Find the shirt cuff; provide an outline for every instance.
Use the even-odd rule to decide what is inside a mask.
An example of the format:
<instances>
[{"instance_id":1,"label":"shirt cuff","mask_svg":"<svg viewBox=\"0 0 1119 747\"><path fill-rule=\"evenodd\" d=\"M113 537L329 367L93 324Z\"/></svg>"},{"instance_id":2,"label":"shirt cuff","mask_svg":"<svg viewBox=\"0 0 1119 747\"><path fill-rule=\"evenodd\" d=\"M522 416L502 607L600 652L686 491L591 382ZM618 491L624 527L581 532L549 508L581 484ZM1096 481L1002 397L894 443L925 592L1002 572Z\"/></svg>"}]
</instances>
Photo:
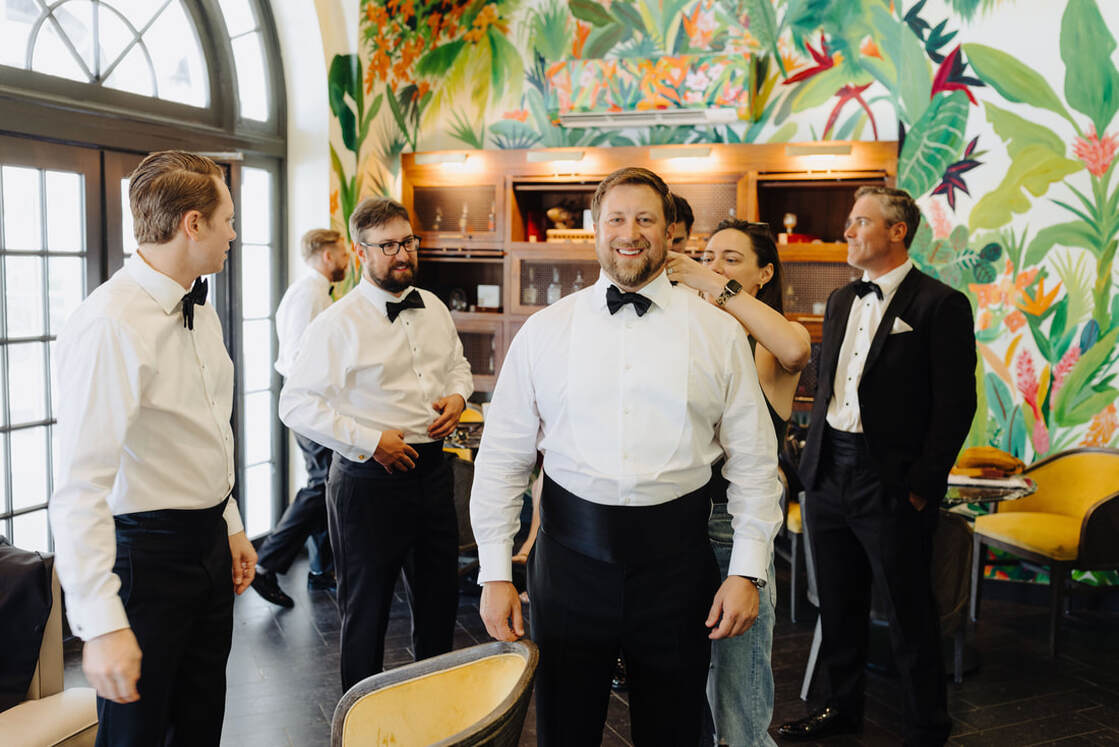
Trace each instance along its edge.
<instances>
[{"instance_id":1,"label":"shirt cuff","mask_svg":"<svg viewBox=\"0 0 1119 747\"><path fill-rule=\"evenodd\" d=\"M478 581L479 585L492 581L512 581L512 540L509 541L479 545L478 549L480 568L479 566Z\"/></svg>"},{"instance_id":2,"label":"shirt cuff","mask_svg":"<svg viewBox=\"0 0 1119 747\"><path fill-rule=\"evenodd\" d=\"M223 512L223 517L227 525L227 534L231 536L245 530L239 514L237 502L234 498L230 497Z\"/></svg>"},{"instance_id":3,"label":"shirt cuff","mask_svg":"<svg viewBox=\"0 0 1119 747\"><path fill-rule=\"evenodd\" d=\"M728 569L728 575L746 576L763 580L769 583L768 570L771 561L772 545L754 540L735 537Z\"/></svg>"},{"instance_id":4,"label":"shirt cuff","mask_svg":"<svg viewBox=\"0 0 1119 747\"><path fill-rule=\"evenodd\" d=\"M354 462L365 463L372 459L383 434L383 432L370 429L361 433L359 440L363 441L365 445L355 446L351 446L347 445L344 449L335 450L344 458Z\"/></svg>"},{"instance_id":5,"label":"shirt cuff","mask_svg":"<svg viewBox=\"0 0 1119 747\"><path fill-rule=\"evenodd\" d=\"M115 595L102 599L83 600L75 605L75 600L67 600L69 605L67 611L72 631L85 642L104 634L130 627L123 603L119 595Z\"/></svg>"}]
</instances>

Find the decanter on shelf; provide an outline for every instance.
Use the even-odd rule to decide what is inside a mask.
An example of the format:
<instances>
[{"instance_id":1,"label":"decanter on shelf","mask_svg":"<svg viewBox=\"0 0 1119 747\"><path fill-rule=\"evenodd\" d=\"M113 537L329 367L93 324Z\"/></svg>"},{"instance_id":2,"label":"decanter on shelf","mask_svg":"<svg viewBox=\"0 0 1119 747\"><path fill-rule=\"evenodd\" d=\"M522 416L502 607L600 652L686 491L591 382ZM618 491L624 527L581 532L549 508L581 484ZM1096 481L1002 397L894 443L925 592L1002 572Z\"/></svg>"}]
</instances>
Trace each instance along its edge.
<instances>
[{"instance_id":1,"label":"decanter on shelf","mask_svg":"<svg viewBox=\"0 0 1119 747\"><path fill-rule=\"evenodd\" d=\"M467 236L468 225L469 217L468 206L466 202L463 202L462 211L459 221L459 230L463 238Z\"/></svg>"},{"instance_id":2,"label":"decanter on shelf","mask_svg":"<svg viewBox=\"0 0 1119 747\"><path fill-rule=\"evenodd\" d=\"M534 267L530 266L528 269L528 279L522 290L522 301L525 306L534 306L538 304L538 291L535 285Z\"/></svg>"},{"instance_id":3,"label":"decanter on shelf","mask_svg":"<svg viewBox=\"0 0 1119 747\"><path fill-rule=\"evenodd\" d=\"M435 211L433 222L432 230L437 232L441 230L443 218L442 206L436 206Z\"/></svg>"},{"instance_id":4,"label":"decanter on shelf","mask_svg":"<svg viewBox=\"0 0 1119 747\"><path fill-rule=\"evenodd\" d=\"M488 216L488 220L487 224L489 233L495 231L496 227L496 203L492 202L490 210Z\"/></svg>"},{"instance_id":5,"label":"decanter on shelf","mask_svg":"<svg viewBox=\"0 0 1119 747\"><path fill-rule=\"evenodd\" d=\"M553 267L553 275L552 282L548 285L546 293L546 301L549 305L559 300L562 295L562 287L560 283L559 271L558 267Z\"/></svg>"},{"instance_id":6,"label":"decanter on shelf","mask_svg":"<svg viewBox=\"0 0 1119 747\"><path fill-rule=\"evenodd\" d=\"M572 286L572 291L576 292L583 289L586 285L581 268L578 268L576 272L576 276Z\"/></svg>"}]
</instances>

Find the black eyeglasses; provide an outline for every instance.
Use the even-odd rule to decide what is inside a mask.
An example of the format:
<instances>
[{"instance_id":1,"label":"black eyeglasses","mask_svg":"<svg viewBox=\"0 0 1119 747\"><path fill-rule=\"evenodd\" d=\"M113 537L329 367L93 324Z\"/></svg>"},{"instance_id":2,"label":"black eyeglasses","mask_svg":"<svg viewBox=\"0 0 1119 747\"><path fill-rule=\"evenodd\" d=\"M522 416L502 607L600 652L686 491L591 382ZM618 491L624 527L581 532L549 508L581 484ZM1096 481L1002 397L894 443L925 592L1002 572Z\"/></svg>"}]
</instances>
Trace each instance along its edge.
<instances>
[{"instance_id":1,"label":"black eyeglasses","mask_svg":"<svg viewBox=\"0 0 1119 747\"><path fill-rule=\"evenodd\" d=\"M402 249L407 252L411 253L417 251L420 245L420 237L413 235L399 241L393 240L377 243L370 243L359 240L356 243L367 249L378 247L385 256L394 256Z\"/></svg>"}]
</instances>

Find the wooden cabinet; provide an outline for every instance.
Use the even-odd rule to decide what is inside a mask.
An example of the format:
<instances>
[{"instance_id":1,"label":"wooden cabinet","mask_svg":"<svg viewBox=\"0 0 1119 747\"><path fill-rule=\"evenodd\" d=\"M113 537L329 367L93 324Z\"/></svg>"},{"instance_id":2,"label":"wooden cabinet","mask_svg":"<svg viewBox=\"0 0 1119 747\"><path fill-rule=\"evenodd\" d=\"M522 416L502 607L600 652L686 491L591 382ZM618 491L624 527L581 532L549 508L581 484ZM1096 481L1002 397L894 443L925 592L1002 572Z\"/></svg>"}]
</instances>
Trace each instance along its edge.
<instances>
[{"instance_id":1,"label":"wooden cabinet","mask_svg":"<svg viewBox=\"0 0 1119 747\"><path fill-rule=\"evenodd\" d=\"M413 216L415 232L422 238L419 284L437 293L452 310L480 392L491 392L508 346L526 318L552 300L594 283L599 274L592 234L585 230L584 217L600 178L624 166L643 166L660 174L674 191L689 201L696 218L688 248L698 252L718 223L728 216L769 223L775 234L784 233L784 214L796 214L796 238L819 239L812 243L779 244L785 276L785 314L806 324L818 342L823 305L831 291L859 274L846 264L846 245L842 241L843 228L856 188L865 184L892 184L896 174L897 144L892 142L830 143L707 145L483 151L443 152L403 155L403 202ZM570 216L570 225L559 231L547 213L558 206ZM495 292L499 302L496 307L484 297Z\"/></svg>"}]
</instances>

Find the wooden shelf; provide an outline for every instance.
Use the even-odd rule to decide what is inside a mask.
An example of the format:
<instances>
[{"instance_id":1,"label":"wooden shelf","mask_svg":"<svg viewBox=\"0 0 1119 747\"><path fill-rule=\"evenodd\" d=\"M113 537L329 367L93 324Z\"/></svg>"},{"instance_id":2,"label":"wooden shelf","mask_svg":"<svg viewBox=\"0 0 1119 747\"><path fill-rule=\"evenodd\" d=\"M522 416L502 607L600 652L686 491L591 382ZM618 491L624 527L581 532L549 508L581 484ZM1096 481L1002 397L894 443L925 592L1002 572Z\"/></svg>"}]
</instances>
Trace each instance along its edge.
<instances>
[{"instance_id":1,"label":"wooden shelf","mask_svg":"<svg viewBox=\"0 0 1119 747\"><path fill-rule=\"evenodd\" d=\"M505 315L501 312L494 312L466 311L452 310L451 313L453 319L457 322L475 322L500 323L503 319Z\"/></svg>"},{"instance_id":2,"label":"wooden shelf","mask_svg":"<svg viewBox=\"0 0 1119 747\"><path fill-rule=\"evenodd\" d=\"M823 236L841 236L834 223L846 218L846 201L860 184L893 184L897 166L897 142L850 142L850 154L823 159L803 155L804 148L782 144L713 144L703 166L671 160L653 160L651 147L579 148L586 156L557 175L553 163L528 161L525 150L470 151L470 171L453 175L439 165L416 164L414 153L403 154L402 201L416 219L415 227L422 240L421 261L432 266L418 281L444 298L459 288L474 302L476 284L501 284L502 312L451 312L457 328L472 347L475 367L475 387L480 393L492 390L509 344L528 316L546 306L522 303L529 278L541 301L557 267L564 296L571 292L579 270L587 287L599 274L594 241L544 241L548 209L562 204L572 211L590 208L590 198L602 177L621 167L642 166L651 169L691 203L697 219L686 249L693 257L701 253L710 232L719 221L731 214L747 220L780 220L784 210L797 213L805 232ZM822 317L815 312L833 287L849 278L846 243L779 244L779 254L785 265L805 265L790 287L791 312L787 316L806 325L815 341L821 336ZM431 232L438 206L442 227L457 228L463 204L468 204L469 225L466 237L456 230ZM494 372L489 374L490 342L492 338ZM532 242L523 239L538 234L541 240Z\"/></svg>"}]
</instances>

